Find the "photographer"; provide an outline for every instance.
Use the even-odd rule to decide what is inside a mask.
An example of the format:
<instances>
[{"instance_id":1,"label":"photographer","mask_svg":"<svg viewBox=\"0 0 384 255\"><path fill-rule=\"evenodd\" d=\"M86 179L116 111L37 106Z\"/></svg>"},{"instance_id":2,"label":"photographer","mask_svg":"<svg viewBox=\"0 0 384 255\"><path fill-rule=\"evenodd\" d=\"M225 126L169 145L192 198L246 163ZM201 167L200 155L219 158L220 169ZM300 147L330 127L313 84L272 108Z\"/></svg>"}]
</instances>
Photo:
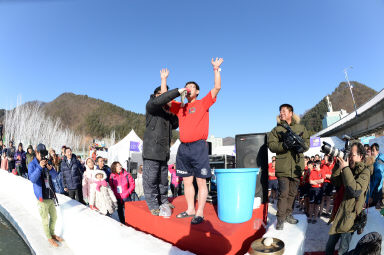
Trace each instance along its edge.
<instances>
[{"instance_id":1,"label":"photographer","mask_svg":"<svg viewBox=\"0 0 384 255\"><path fill-rule=\"evenodd\" d=\"M56 178L56 172L52 166L48 164L48 160L45 158L48 153L44 144L38 144L36 151L36 156L33 160L28 167L28 172L30 180L33 184L34 193L39 202L38 201L39 210L45 234L47 237L50 244L55 247L59 247L56 241L61 242L64 240L54 233L56 220L57 218L55 204L54 200L55 198L55 193L54 187L52 183L52 178Z\"/></svg>"},{"instance_id":2,"label":"photographer","mask_svg":"<svg viewBox=\"0 0 384 255\"><path fill-rule=\"evenodd\" d=\"M277 126L268 134L268 146L270 150L276 154L276 159L275 174L278 179L279 195L277 205L277 221L276 230L283 230L284 222L287 222L291 224L297 224L298 220L292 217L292 211L293 203L297 193L300 175L301 176L304 169L304 157L303 152L308 150L309 142L309 136L305 127L299 124L300 120L298 116L293 113L293 107L288 104L284 104L279 107L280 113L277 120ZM289 128L294 134L288 131Z\"/></svg>"},{"instance_id":3,"label":"photographer","mask_svg":"<svg viewBox=\"0 0 384 255\"><path fill-rule=\"evenodd\" d=\"M370 177L370 168L364 163L365 153L365 149L361 143L356 142L352 144L349 157L346 161L342 158L338 156L338 162L332 171L331 182L336 188L340 187L339 191L342 195L342 200L338 208L329 233L329 238L326 247L326 255L334 254L334 249L340 238L340 242L338 254L345 254L349 249L349 244L355 230L357 230L356 225L362 226L357 218L357 217L363 210L363 206L364 204Z\"/></svg>"}]
</instances>

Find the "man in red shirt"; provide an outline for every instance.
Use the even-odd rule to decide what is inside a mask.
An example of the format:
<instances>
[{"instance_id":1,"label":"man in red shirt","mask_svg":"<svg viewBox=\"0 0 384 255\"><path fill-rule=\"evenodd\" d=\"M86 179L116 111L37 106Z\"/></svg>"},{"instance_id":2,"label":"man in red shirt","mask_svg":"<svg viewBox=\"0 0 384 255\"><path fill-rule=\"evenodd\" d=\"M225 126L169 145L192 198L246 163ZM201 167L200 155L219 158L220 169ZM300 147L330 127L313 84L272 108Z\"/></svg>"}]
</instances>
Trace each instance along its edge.
<instances>
[{"instance_id":1,"label":"man in red shirt","mask_svg":"<svg viewBox=\"0 0 384 255\"><path fill-rule=\"evenodd\" d=\"M310 196L309 200L310 200L308 223L316 223L317 221L316 219L319 211L319 207L321 203L322 199L322 191L321 187L324 180L323 174L320 168L321 163L318 159L318 161L315 161L315 166L313 171L311 171L309 178L309 182L311 186L310 191Z\"/></svg>"},{"instance_id":2,"label":"man in red shirt","mask_svg":"<svg viewBox=\"0 0 384 255\"><path fill-rule=\"evenodd\" d=\"M324 204L326 204L326 208L324 216L326 217L330 217L331 213L329 212L330 210L330 206L333 189L334 188L330 180L332 174L332 170L334 165L333 162L332 157L328 157L328 155L325 155L324 159L325 163L322 165L321 170L323 174L324 180L323 187L322 185L323 197L322 202L320 208L320 214L324 213L323 212Z\"/></svg>"},{"instance_id":3,"label":"man in red shirt","mask_svg":"<svg viewBox=\"0 0 384 255\"><path fill-rule=\"evenodd\" d=\"M269 163L268 176L269 176L268 181L268 197L271 203L274 203L274 198L275 200L277 196L276 195L278 188L278 183L277 178L275 175L275 165L276 157L274 156L272 157L272 161L273 162ZM272 193L272 197L271 199L271 195Z\"/></svg>"},{"instance_id":4,"label":"man in red shirt","mask_svg":"<svg viewBox=\"0 0 384 255\"><path fill-rule=\"evenodd\" d=\"M220 66L223 62L223 58L210 60L214 71L214 88L201 100L196 99L200 92L199 85L195 82L187 82L185 88L189 92L187 95L188 103L183 106L180 102L172 101L170 104L170 112L174 113L179 119L179 127L181 144L178 149L176 160L176 172L178 177L183 177L184 185L184 192L188 207L186 211L177 215L178 218L193 217L191 224L198 224L203 222L204 217L203 213L208 193L206 182L206 178L212 177L211 171L209 166L208 147L206 141L209 130L209 109L216 101L216 97L221 88ZM198 188L198 209L195 210L194 200L195 192L193 184L194 177L196 177ZM162 91L167 89L162 87Z\"/></svg>"}]
</instances>

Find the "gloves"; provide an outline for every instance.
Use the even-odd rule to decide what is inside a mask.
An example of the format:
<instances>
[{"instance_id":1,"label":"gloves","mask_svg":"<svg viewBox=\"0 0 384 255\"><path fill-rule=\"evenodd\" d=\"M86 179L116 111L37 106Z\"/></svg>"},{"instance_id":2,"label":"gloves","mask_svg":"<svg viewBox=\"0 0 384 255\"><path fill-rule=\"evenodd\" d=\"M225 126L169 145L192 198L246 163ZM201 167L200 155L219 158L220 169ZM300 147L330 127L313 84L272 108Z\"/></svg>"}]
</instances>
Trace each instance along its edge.
<instances>
[{"instance_id":1,"label":"gloves","mask_svg":"<svg viewBox=\"0 0 384 255\"><path fill-rule=\"evenodd\" d=\"M293 137L288 134L288 132L286 132L285 134L284 132L282 139L283 137L283 147L285 150L289 150L293 148L295 145L295 140L294 142Z\"/></svg>"}]
</instances>

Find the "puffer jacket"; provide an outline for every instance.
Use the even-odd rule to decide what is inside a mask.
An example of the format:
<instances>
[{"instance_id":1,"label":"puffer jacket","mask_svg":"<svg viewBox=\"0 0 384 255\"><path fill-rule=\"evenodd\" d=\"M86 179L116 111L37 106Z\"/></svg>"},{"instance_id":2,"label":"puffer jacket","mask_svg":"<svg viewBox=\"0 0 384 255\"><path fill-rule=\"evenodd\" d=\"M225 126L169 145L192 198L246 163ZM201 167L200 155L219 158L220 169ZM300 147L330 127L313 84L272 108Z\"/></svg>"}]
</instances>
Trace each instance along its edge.
<instances>
[{"instance_id":1,"label":"puffer jacket","mask_svg":"<svg viewBox=\"0 0 384 255\"><path fill-rule=\"evenodd\" d=\"M26 162L26 154L24 150L21 151L17 150L14 155L15 164L18 165L20 164L21 165L25 166Z\"/></svg>"},{"instance_id":2,"label":"puffer jacket","mask_svg":"<svg viewBox=\"0 0 384 255\"><path fill-rule=\"evenodd\" d=\"M279 124L286 123L285 121L281 122L278 116L277 121L277 125L268 135L268 147L272 152L276 153L276 158L275 173L276 177L285 177L298 178L301 176L304 169L304 153L297 153L283 148L283 134L288 131L283 127ZM300 135L301 133L307 148L309 148L309 135L305 127L299 124L300 123L300 119L297 115L293 114L292 121L290 127L294 133Z\"/></svg>"},{"instance_id":3,"label":"puffer jacket","mask_svg":"<svg viewBox=\"0 0 384 255\"><path fill-rule=\"evenodd\" d=\"M155 95L151 95L149 100L146 105L146 129L144 133L143 144L143 152L142 154L144 159L156 160L163 161L168 161L170 154L170 144L172 136L172 129L178 129L178 118L164 109L168 106L166 104L175 98L180 95L177 89L173 89L157 97Z\"/></svg>"},{"instance_id":4,"label":"puffer jacket","mask_svg":"<svg viewBox=\"0 0 384 255\"><path fill-rule=\"evenodd\" d=\"M110 176L109 183L112 190L113 190L114 194L118 200L122 201L130 196L135 189L135 182L130 173L129 173L123 169L120 173L121 174L113 173ZM121 188L121 193L118 193L118 186L122 187Z\"/></svg>"},{"instance_id":5,"label":"puffer jacket","mask_svg":"<svg viewBox=\"0 0 384 255\"><path fill-rule=\"evenodd\" d=\"M28 168L28 172L29 180L33 183L33 187L34 193L37 199L41 202L43 201L42 183L43 181L42 175L43 169L40 165L37 159L36 158L29 164ZM50 180L56 179L57 175L56 171L53 167L50 171L49 169ZM55 188L53 184L51 182L50 184L53 189Z\"/></svg>"},{"instance_id":6,"label":"puffer jacket","mask_svg":"<svg viewBox=\"0 0 384 255\"><path fill-rule=\"evenodd\" d=\"M75 154L73 154L71 160L69 164L68 163L67 157L65 156L61 163L61 170L63 174L63 182L64 188L66 188L70 190L75 190L80 188L82 183L82 178L83 168L81 164L77 159Z\"/></svg>"},{"instance_id":7,"label":"puffer jacket","mask_svg":"<svg viewBox=\"0 0 384 255\"><path fill-rule=\"evenodd\" d=\"M27 149L26 156L26 163L27 169L29 164L35 157L35 153L32 146L30 144ZM30 153L29 154L28 149L32 149L32 153ZM56 169L56 166L55 167Z\"/></svg>"},{"instance_id":8,"label":"puffer jacket","mask_svg":"<svg viewBox=\"0 0 384 255\"><path fill-rule=\"evenodd\" d=\"M377 156L373 165L373 174L371 175L370 182L370 186L369 193L367 197L367 201L369 197L370 198L374 199L374 200L379 198L382 193L383 182L384 178L384 154L380 153Z\"/></svg>"},{"instance_id":9,"label":"puffer jacket","mask_svg":"<svg viewBox=\"0 0 384 255\"><path fill-rule=\"evenodd\" d=\"M107 213L112 214L117 208L117 200L112 190L107 182L105 182L107 186L100 186L100 191L97 190L97 185L99 181L95 176L94 182L93 182L90 187L89 205L97 207L100 213L106 215ZM106 179L106 175L105 172L100 170L96 170L95 175L99 173L103 173L103 181L107 180Z\"/></svg>"},{"instance_id":10,"label":"puffer jacket","mask_svg":"<svg viewBox=\"0 0 384 255\"><path fill-rule=\"evenodd\" d=\"M82 191L85 202L89 203L90 188L92 183L94 182L95 173L96 168L94 165L94 169L90 169L86 164L86 170L83 175L82 184Z\"/></svg>"},{"instance_id":11,"label":"puffer jacket","mask_svg":"<svg viewBox=\"0 0 384 255\"><path fill-rule=\"evenodd\" d=\"M334 169L331 178L331 183L336 187L344 186L344 191L343 198L337 211L333 222L329 232L330 235L335 234L353 232L352 227L354 223L356 216L362 211L366 196L369 183L370 173L369 167L363 162L357 162L354 168L346 167L342 169L338 167Z\"/></svg>"}]
</instances>

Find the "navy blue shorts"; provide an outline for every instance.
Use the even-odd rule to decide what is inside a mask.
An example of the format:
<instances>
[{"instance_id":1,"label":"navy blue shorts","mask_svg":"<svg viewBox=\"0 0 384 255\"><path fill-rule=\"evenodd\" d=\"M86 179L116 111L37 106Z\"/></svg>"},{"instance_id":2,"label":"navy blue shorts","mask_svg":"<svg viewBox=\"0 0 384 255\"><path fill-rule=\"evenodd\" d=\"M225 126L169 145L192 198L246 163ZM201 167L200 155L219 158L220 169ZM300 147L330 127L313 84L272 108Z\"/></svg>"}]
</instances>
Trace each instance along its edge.
<instances>
[{"instance_id":1,"label":"navy blue shorts","mask_svg":"<svg viewBox=\"0 0 384 255\"><path fill-rule=\"evenodd\" d=\"M268 190L273 190L277 191L278 189L278 181L277 179L275 180L268 180Z\"/></svg>"},{"instance_id":2,"label":"navy blue shorts","mask_svg":"<svg viewBox=\"0 0 384 255\"><path fill-rule=\"evenodd\" d=\"M209 163L208 148L208 143L204 140L200 140L190 143L181 143L178 149L176 160L176 170L177 176L182 177L188 177L192 176L203 179L210 178L212 175Z\"/></svg>"},{"instance_id":3,"label":"navy blue shorts","mask_svg":"<svg viewBox=\"0 0 384 255\"><path fill-rule=\"evenodd\" d=\"M325 182L323 184L322 190L323 188L323 195L326 196L331 196L333 191L333 185L331 183Z\"/></svg>"},{"instance_id":4,"label":"navy blue shorts","mask_svg":"<svg viewBox=\"0 0 384 255\"><path fill-rule=\"evenodd\" d=\"M309 193L309 203L314 204L321 204L323 193L322 189L320 188L315 188L311 187Z\"/></svg>"}]
</instances>

